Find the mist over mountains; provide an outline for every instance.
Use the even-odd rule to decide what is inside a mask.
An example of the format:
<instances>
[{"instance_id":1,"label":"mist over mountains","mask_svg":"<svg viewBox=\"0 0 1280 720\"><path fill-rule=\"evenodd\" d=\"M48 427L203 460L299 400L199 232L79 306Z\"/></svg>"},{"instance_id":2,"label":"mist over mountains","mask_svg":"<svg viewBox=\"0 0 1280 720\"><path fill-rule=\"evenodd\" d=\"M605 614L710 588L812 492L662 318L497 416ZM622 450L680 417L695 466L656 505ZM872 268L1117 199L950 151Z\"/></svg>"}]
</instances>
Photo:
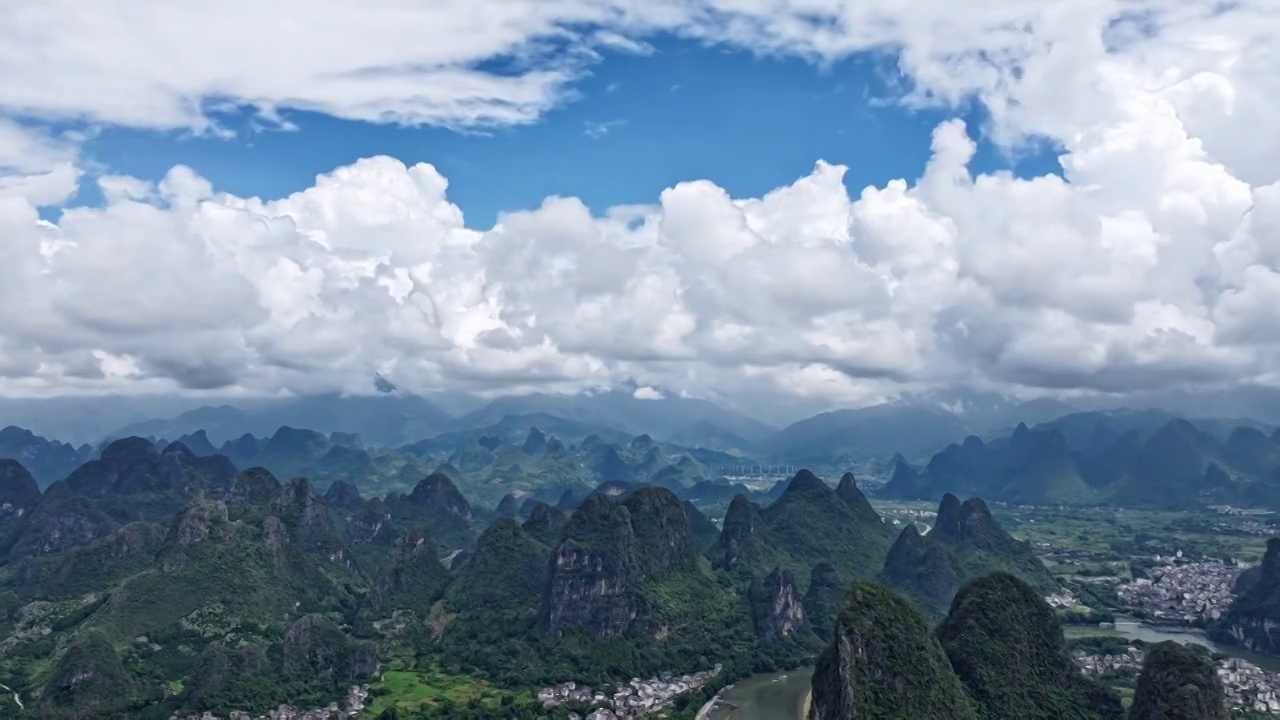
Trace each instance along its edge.
<instances>
[{"instance_id":1,"label":"mist over mountains","mask_svg":"<svg viewBox=\"0 0 1280 720\"><path fill-rule=\"evenodd\" d=\"M106 395L0 399L0 422L78 446L131 435L172 439L203 430L216 446L246 434L267 437L283 426L357 434L369 445L394 447L450 433L469 432L496 425L511 417L543 415L634 436L642 434L691 447L702 446L763 459L822 460L841 455L929 455L968 435L990 438L1008 434L1021 422L1032 426L1076 412L1150 408L1186 418L1223 418L1235 424L1280 425L1280 390L1257 387L1209 391L1171 390L1063 399L1045 398L1023 400L1001 394L960 389L901 395L898 399L858 408L803 411L769 406L732 409L722 403L630 386L575 394L538 393L484 398L457 391L410 395L378 375L372 394L324 394L283 398L223 398Z\"/></svg>"}]
</instances>

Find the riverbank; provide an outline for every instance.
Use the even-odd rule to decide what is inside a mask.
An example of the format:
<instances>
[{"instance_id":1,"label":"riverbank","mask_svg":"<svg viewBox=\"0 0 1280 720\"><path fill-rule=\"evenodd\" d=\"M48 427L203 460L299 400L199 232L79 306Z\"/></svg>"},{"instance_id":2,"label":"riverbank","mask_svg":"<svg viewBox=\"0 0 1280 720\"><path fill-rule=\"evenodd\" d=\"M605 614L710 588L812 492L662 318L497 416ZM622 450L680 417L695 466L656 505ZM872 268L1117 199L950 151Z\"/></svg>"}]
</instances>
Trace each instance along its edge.
<instances>
[{"instance_id":1,"label":"riverbank","mask_svg":"<svg viewBox=\"0 0 1280 720\"><path fill-rule=\"evenodd\" d=\"M812 668L800 668L792 671L754 675L724 688L698 711L697 720L801 720L807 714Z\"/></svg>"},{"instance_id":2,"label":"riverbank","mask_svg":"<svg viewBox=\"0 0 1280 720\"><path fill-rule=\"evenodd\" d=\"M1216 653L1245 660L1271 672L1280 672L1280 657L1256 653L1240 647L1211 641L1203 630L1191 627L1155 626L1130 618L1121 617L1113 623L1097 626L1069 625L1064 628L1065 637L1115 636L1154 644L1169 640L1185 644L1196 644L1207 648Z\"/></svg>"}]
</instances>

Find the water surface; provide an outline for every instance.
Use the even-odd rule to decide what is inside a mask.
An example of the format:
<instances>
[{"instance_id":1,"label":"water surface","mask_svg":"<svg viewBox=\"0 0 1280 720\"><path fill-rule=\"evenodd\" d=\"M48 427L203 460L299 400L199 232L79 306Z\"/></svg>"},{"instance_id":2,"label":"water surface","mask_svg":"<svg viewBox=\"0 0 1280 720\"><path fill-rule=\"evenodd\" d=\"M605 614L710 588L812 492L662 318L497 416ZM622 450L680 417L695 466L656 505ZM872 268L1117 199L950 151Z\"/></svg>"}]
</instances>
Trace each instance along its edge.
<instances>
[{"instance_id":1,"label":"water surface","mask_svg":"<svg viewBox=\"0 0 1280 720\"><path fill-rule=\"evenodd\" d=\"M1157 643L1170 640L1185 644L1196 644L1210 649L1215 652L1245 660L1271 672L1280 672L1280 657L1259 654L1239 647L1213 642L1204 633L1195 630L1152 626L1133 620L1117 619L1114 630L1109 626L1079 626L1069 625L1064 628L1067 637L1095 636L1100 635L1120 636L1133 640L1141 640L1148 643Z\"/></svg>"},{"instance_id":2,"label":"water surface","mask_svg":"<svg viewBox=\"0 0 1280 720\"><path fill-rule=\"evenodd\" d=\"M790 671L755 675L738 682L731 688L720 694L714 707L704 720L798 720L803 710L803 704L810 688L812 668L802 668Z\"/></svg>"}]
</instances>

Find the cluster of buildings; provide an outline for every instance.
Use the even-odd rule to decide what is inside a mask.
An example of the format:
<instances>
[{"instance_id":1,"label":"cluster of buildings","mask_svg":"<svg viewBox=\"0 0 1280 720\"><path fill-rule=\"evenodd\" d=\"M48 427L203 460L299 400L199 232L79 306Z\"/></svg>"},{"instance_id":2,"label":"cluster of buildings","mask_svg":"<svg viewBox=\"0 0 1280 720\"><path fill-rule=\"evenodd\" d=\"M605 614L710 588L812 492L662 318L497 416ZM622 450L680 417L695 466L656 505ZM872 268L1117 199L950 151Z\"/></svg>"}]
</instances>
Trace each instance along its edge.
<instances>
[{"instance_id":1,"label":"cluster of buildings","mask_svg":"<svg viewBox=\"0 0 1280 720\"><path fill-rule=\"evenodd\" d=\"M255 717L243 712L231 712L225 720L345 720L358 717L365 708L369 690L367 685L350 687L343 704L335 702L323 708L303 709L282 705L266 714ZM200 715L174 716L169 720L223 720L220 716L206 712Z\"/></svg>"},{"instance_id":2,"label":"cluster of buildings","mask_svg":"<svg viewBox=\"0 0 1280 720\"><path fill-rule=\"evenodd\" d=\"M1082 605L1070 590L1062 589L1058 592L1044 597L1045 602L1055 609L1068 609Z\"/></svg>"},{"instance_id":3,"label":"cluster of buildings","mask_svg":"<svg viewBox=\"0 0 1280 720\"><path fill-rule=\"evenodd\" d=\"M639 717L660 710L668 705L679 695L703 687L721 672L722 666L718 663L713 669L688 675L676 676L668 672L651 679L632 678L629 682L619 683L611 693L570 682L540 690L536 697L545 709L570 703L578 703L600 706L585 717L585 720L610 720ZM570 715L577 720L583 720L580 716Z\"/></svg>"},{"instance_id":4,"label":"cluster of buildings","mask_svg":"<svg viewBox=\"0 0 1280 720\"><path fill-rule=\"evenodd\" d=\"M1113 673L1127 668L1140 669L1145 657L1143 649L1130 645L1125 653L1117 654L1099 654L1093 655L1077 652L1073 654L1073 659L1082 672L1087 676L1095 678Z\"/></svg>"},{"instance_id":5,"label":"cluster of buildings","mask_svg":"<svg viewBox=\"0 0 1280 720\"><path fill-rule=\"evenodd\" d=\"M1280 674L1267 672L1249 662L1236 658L1227 658L1219 664L1218 673L1223 685L1228 707L1249 710L1261 714L1280 714L1280 697L1276 696L1280 688Z\"/></svg>"},{"instance_id":6,"label":"cluster of buildings","mask_svg":"<svg viewBox=\"0 0 1280 720\"><path fill-rule=\"evenodd\" d=\"M1151 569L1149 578L1139 578L1116 586L1116 594L1127 607L1157 622L1176 624L1194 624L1207 620L1217 620L1233 600L1232 586L1244 567L1234 563L1206 562L1180 564L1170 563Z\"/></svg>"},{"instance_id":7,"label":"cluster of buildings","mask_svg":"<svg viewBox=\"0 0 1280 720\"><path fill-rule=\"evenodd\" d=\"M1234 711L1248 711L1259 714L1280 714L1280 674L1269 672L1240 658L1228 657L1217 662L1217 673L1222 684L1227 707ZM1077 652L1073 658L1084 674L1091 677L1103 677L1126 669L1135 674L1140 671L1145 655L1142 649L1130 645L1126 653L1091 655Z\"/></svg>"}]
</instances>

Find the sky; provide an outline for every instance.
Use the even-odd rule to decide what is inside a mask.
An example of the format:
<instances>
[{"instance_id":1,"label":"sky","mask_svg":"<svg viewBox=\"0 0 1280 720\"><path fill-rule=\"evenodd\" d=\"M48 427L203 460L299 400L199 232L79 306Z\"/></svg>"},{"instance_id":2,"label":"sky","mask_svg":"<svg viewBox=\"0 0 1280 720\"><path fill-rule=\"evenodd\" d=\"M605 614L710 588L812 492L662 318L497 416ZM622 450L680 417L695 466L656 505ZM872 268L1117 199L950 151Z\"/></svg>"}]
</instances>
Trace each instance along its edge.
<instances>
[{"instance_id":1,"label":"sky","mask_svg":"<svg viewBox=\"0 0 1280 720\"><path fill-rule=\"evenodd\" d=\"M412 391L458 389L487 394L635 386L646 396L689 395L746 408L799 400L822 406L864 405L906 393L961 386L1028 397L1277 383L1280 283L1280 92L1280 6L1267 0L991 0L980 5L900 0L330 0L156 4L47 2L0 7L0 396L173 393L223 396L370 390L375 372Z\"/></svg>"}]
</instances>

